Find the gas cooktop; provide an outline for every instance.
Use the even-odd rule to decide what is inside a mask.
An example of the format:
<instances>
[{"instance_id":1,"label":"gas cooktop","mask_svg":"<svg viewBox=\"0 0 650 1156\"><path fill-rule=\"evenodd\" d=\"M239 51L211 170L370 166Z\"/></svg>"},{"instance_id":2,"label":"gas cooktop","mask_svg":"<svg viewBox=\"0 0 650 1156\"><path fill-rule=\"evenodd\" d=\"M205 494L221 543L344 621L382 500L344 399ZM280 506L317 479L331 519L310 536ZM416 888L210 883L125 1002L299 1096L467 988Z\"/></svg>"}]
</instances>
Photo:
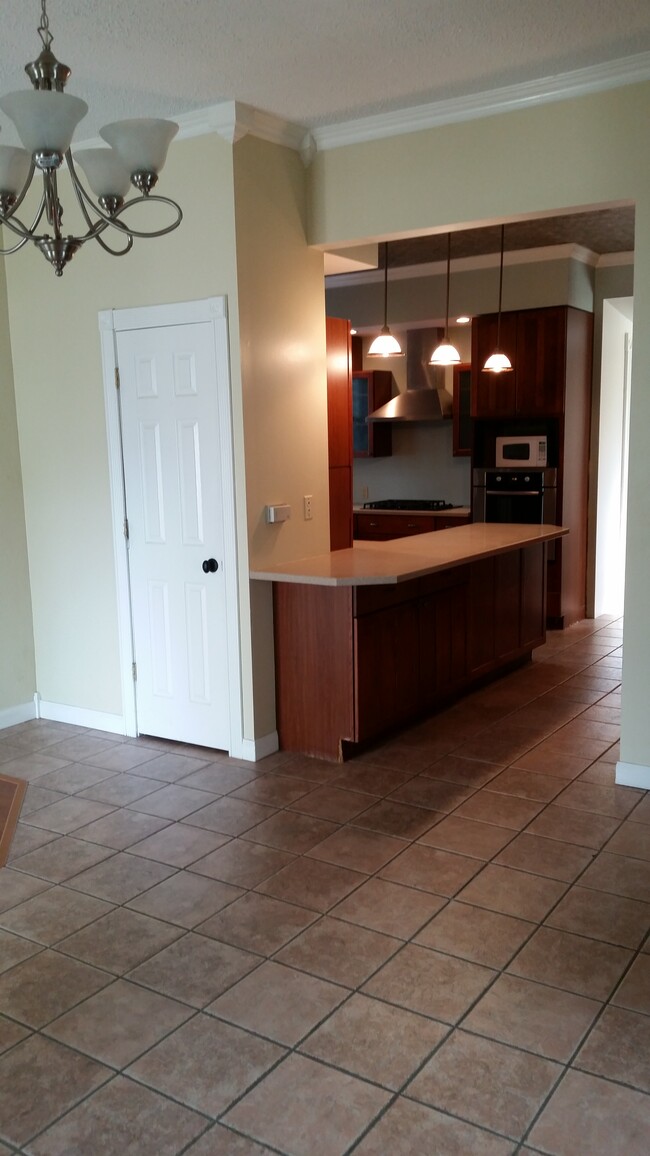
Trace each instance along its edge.
<instances>
[{"instance_id":1,"label":"gas cooktop","mask_svg":"<svg viewBox=\"0 0 650 1156\"><path fill-rule=\"evenodd\" d=\"M363 503L363 509L386 510L415 510L430 511L447 510L455 508L452 504L438 499L434 500L410 499L391 499Z\"/></svg>"}]
</instances>

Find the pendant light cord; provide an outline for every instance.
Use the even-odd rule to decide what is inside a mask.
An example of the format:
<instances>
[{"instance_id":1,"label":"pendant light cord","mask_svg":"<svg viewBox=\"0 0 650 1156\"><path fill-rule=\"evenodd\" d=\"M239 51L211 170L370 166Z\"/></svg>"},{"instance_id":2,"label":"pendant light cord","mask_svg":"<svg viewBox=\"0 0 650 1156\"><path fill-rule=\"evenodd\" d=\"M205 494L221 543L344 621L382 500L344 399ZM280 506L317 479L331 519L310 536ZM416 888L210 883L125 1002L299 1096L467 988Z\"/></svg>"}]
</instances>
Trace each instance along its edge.
<instances>
[{"instance_id":1,"label":"pendant light cord","mask_svg":"<svg viewBox=\"0 0 650 1156\"><path fill-rule=\"evenodd\" d=\"M447 271L446 294L446 299L445 342L448 342L448 329L449 311L450 289L450 258L451 234L447 233Z\"/></svg>"},{"instance_id":2,"label":"pendant light cord","mask_svg":"<svg viewBox=\"0 0 650 1156\"><path fill-rule=\"evenodd\" d=\"M504 251L504 230L505 226L502 223L501 230L500 263L499 294L498 313L496 351L501 353L500 336L501 313L502 303L502 291L503 273Z\"/></svg>"},{"instance_id":3,"label":"pendant light cord","mask_svg":"<svg viewBox=\"0 0 650 1156\"><path fill-rule=\"evenodd\" d=\"M384 332L387 328L387 293L388 271L388 243L384 241Z\"/></svg>"}]
</instances>

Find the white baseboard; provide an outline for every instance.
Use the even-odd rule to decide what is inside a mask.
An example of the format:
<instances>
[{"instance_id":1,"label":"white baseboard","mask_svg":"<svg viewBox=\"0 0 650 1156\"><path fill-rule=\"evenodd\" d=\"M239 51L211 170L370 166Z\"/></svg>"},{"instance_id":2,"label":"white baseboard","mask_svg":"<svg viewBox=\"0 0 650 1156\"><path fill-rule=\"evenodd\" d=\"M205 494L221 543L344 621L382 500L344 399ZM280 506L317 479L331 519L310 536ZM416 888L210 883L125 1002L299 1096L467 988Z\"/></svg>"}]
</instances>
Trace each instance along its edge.
<instances>
[{"instance_id":1,"label":"white baseboard","mask_svg":"<svg viewBox=\"0 0 650 1156\"><path fill-rule=\"evenodd\" d=\"M38 713L35 715L33 707L31 717L39 717L47 720L67 723L81 727L94 729L122 735L127 734L124 718L121 716L93 710L50 702L38 698Z\"/></svg>"},{"instance_id":2,"label":"white baseboard","mask_svg":"<svg viewBox=\"0 0 650 1156\"><path fill-rule=\"evenodd\" d=\"M236 753L233 749L231 752L232 757L236 757L253 762L258 761L278 751L279 749L279 740L277 732L273 732L254 740L242 739L240 750Z\"/></svg>"},{"instance_id":3,"label":"white baseboard","mask_svg":"<svg viewBox=\"0 0 650 1156\"><path fill-rule=\"evenodd\" d=\"M0 730L14 726L24 722L30 721L37 717L35 707L33 702L26 702L0 711Z\"/></svg>"},{"instance_id":4,"label":"white baseboard","mask_svg":"<svg viewBox=\"0 0 650 1156\"><path fill-rule=\"evenodd\" d=\"M618 761L616 765L615 781L617 785L623 785L640 788L646 790L650 790L650 767L638 764Z\"/></svg>"}]
</instances>

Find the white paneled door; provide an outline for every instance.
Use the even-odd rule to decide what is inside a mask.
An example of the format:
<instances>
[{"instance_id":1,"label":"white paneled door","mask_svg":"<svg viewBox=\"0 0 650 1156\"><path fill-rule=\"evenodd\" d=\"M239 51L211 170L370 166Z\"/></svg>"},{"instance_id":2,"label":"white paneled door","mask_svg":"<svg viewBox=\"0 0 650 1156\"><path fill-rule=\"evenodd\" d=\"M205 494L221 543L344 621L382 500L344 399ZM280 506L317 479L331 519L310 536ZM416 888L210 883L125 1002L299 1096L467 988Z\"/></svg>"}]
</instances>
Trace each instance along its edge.
<instances>
[{"instance_id":1,"label":"white paneled door","mask_svg":"<svg viewBox=\"0 0 650 1156\"><path fill-rule=\"evenodd\" d=\"M216 355L213 325L207 322L126 330L116 333L128 539L128 553L136 682L137 727L139 732L226 750L230 749L223 501L220 458Z\"/></svg>"}]
</instances>

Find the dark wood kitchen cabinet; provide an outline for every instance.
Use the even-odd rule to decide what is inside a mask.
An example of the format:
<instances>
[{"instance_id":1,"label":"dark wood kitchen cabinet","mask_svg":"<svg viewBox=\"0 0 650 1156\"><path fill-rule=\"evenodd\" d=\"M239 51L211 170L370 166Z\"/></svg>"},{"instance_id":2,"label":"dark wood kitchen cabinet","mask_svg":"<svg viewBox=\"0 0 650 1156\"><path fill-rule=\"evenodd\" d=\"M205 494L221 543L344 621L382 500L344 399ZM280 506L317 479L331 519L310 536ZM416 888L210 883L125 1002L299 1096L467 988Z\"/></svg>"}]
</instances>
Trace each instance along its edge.
<instances>
[{"instance_id":1,"label":"dark wood kitchen cabinet","mask_svg":"<svg viewBox=\"0 0 650 1156\"><path fill-rule=\"evenodd\" d=\"M555 523L569 527L570 534L549 552L547 598L548 627L562 628L586 617L586 575L593 315L573 307L558 306L502 314L502 347L513 360L513 373L493 375L479 370L496 341L496 314L474 319L472 338L472 401L474 466L495 466L495 439L499 434L542 433L548 437L548 465L557 469Z\"/></svg>"},{"instance_id":2,"label":"dark wood kitchen cabinet","mask_svg":"<svg viewBox=\"0 0 650 1156\"><path fill-rule=\"evenodd\" d=\"M526 660L534 647L545 641L545 545L534 544L394 584L336 586L274 581L274 605L277 719L281 749L337 760L343 760L363 745L440 707L487 676Z\"/></svg>"},{"instance_id":3,"label":"dark wood kitchen cabinet","mask_svg":"<svg viewBox=\"0 0 650 1156\"><path fill-rule=\"evenodd\" d=\"M564 407L567 358L574 333L590 315L565 306L505 313L501 315L501 349L511 360L513 371L500 374L485 372L482 368L487 358L496 348L498 318L496 314L480 316L474 320L472 335L472 389L471 412L473 418L544 418L562 415Z\"/></svg>"},{"instance_id":4,"label":"dark wood kitchen cabinet","mask_svg":"<svg viewBox=\"0 0 650 1156\"><path fill-rule=\"evenodd\" d=\"M354 539L383 541L451 528L465 524L470 520L469 512L446 517L442 514L415 514L407 512L396 514L390 514L369 510L357 510L354 515Z\"/></svg>"},{"instance_id":5,"label":"dark wood kitchen cabinet","mask_svg":"<svg viewBox=\"0 0 650 1156\"><path fill-rule=\"evenodd\" d=\"M471 363L462 363L453 367L453 406L452 410L453 428L453 435L452 450L453 456L471 456Z\"/></svg>"},{"instance_id":6,"label":"dark wood kitchen cabinet","mask_svg":"<svg viewBox=\"0 0 650 1156\"><path fill-rule=\"evenodd\" d=\"M350 322L344 319L327 317L326 323L327 385L328 443L330 527L330 549L335 550L351 547L353 534L352 485L352 404L351 381L351 345Z\"/></svg>"},{"instance_id":7,"label":"dark wood kitchen cabinet","mask_svg":"<svg viewBox=\"0 0 650 1156\"><path fill-rule=\"evenodd\" d=\"M352 375L352 436L354 457L377 457L390 456L392 452L392 427L390 423L368 423L367 416L392 398L394 381L392 372L383 370L354 371Z\"/></svg>"}]
</instances>

